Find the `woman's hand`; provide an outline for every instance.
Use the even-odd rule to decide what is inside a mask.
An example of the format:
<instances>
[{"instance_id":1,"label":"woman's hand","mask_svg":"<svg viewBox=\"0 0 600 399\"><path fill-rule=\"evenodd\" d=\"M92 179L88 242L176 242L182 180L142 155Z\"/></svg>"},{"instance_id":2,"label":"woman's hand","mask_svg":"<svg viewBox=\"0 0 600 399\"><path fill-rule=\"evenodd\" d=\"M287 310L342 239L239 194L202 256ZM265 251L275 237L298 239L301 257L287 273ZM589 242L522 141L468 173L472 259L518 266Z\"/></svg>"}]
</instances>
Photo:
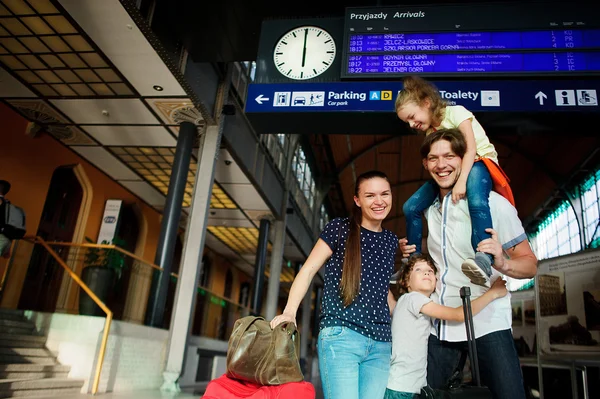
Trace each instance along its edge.
<instances>
[{"instance_id":1,"label":"woman's hand","mask_svg":"<svg viewBox=\"0 0 600 399\"><path fill-rule=\"evenodd\" d=\"M293 322L297 327L296 318L294 314L284 312L283 314L279 315L272 319L270 323L270 327L273 329L279 325L283 323L289 322Z\"/></svg>"},{"instance_id":2,"label":"woman's hand","mask_svg":"<svg viewBox=\"0 0 600 399\"><path fill-rule=\"evenodd\" d=\"M416 251L416 245L412 244L413 245L408 245L408 241L407 238L403 238L399 239L399 248L402 253L403 258L407 258L413 253Z\"/></svg>"}]
</instances>

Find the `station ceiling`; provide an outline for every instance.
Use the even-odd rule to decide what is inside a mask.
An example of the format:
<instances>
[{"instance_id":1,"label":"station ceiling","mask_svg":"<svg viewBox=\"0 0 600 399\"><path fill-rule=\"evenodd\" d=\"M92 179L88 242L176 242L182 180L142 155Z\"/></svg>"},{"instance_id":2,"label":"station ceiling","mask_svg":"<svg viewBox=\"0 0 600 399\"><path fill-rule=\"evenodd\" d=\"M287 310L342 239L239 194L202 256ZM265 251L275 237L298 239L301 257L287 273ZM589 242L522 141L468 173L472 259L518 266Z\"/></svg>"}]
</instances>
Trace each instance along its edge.
<instances>
[{"instance_id":1,"label":"station ceiling","mask_svg":"<svg viewBox=\"0 0 600 399\"><path fill-rule=\"evenodd\" d=\"M556 115L512 115L497 112L495 115L479 115L500 155L500 162L510 178L520 216L529 228L555 204L565 199L564 187L585 175L600 163L600 136L596 131L593 115L572 114ZM255 60L262 21L266 19L283 19L344 16L345 7L367 7L409 5L426 5L458 3L539 3L541 7L548 6L548 1L485 1L469 0L446 2L426 0L418 1L387 0L373 1L325 1L311 0L285 3L269 1L250 2L239 0L212 3L209 10L204 3L187 0L156 0L152 26L172 28L172 36L181 39L194 60L216 62ZM332 182L326 202L334 216L346 215L351 206L355 176L370 169L381 169L389 175L394 189L394 208L385 226L402 236L405 231L401 205L427 178L418 155L422 138L408 133L398 120L398 136L378 135L372 131L365 131L364 135L334 135L306 134L304 144L319 169L318 174ZM572 1L574 8L579 1Z\"/></svg>"}]
</instances>

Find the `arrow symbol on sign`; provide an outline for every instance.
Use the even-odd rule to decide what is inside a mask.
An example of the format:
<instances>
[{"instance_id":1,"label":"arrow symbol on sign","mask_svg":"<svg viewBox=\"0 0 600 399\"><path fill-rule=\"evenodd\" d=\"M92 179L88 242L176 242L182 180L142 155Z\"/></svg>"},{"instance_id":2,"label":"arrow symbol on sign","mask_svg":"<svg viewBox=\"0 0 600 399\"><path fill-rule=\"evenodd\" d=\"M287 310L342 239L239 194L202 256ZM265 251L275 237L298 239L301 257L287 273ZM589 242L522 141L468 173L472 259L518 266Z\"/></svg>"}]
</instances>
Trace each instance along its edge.
<instances>
[{"instance_id":1,"label":"arrow symbol on sign","mask_svg":"<svg viewBox=\"0 0 600 399\"><path fill-rule=\"evenodd\" d=\"M260 95L255 98L255 101L260 105L262 105L264 101L269 101L269 98L264 97L261 93Z\"/></svg>"},{"instance_id":2,"label":"arrow symbol on sign","mask_svg":"<svg viewBox=\"0 0 600 399\"><path fill-rule=\"evenodd\" d=\"M541 91L539 91L535 96L535 98L539 100L540 105L543 105L544 103L544 99L547 99L547 95Z\"/></svg>"}]
</instances>

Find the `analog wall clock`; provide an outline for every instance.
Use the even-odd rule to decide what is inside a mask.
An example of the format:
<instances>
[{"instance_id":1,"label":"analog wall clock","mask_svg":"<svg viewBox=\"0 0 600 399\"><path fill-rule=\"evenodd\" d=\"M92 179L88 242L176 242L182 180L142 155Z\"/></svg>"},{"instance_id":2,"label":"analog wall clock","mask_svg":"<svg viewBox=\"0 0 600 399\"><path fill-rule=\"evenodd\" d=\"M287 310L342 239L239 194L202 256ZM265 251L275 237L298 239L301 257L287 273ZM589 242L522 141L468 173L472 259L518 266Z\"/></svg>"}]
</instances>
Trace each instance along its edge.
<instances>
[{"instance_id":1,"label":"analog wall clock","mask_svg":"<svg viewBox=\"0 0 600 399\"><path fill-rule=\"evenodd\" d=\"M306 80L319 76L331 66L335 58L336 52L336 47L335 42L330 34L323 29L315 26L303 26L294 29L284 34L275 46L273 57L274 63L278 71L283 75L291 79L298 80Z\"/></svg>"}]
</instances>

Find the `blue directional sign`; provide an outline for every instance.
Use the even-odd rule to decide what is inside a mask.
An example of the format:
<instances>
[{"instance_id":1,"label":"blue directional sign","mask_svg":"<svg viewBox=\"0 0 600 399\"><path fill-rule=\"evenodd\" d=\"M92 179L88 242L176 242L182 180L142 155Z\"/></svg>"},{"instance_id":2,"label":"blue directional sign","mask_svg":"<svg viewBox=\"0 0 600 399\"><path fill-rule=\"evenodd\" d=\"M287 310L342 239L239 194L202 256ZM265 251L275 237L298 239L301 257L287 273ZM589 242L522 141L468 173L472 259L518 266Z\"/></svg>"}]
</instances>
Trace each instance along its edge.
<instances>
[{"instance_id":1,"label":"blue directional sign","mask_svg":"<svg viewBox=\"0 0 600 399\"><path fill-rule=\"evenodd\" d=\"M472 111L550 112L561 111L599 112L600 80L499 80L477 81L438 81L434 82L443 98L451 105L462 105ZM249 85L246 103L246 113L354 112L394 112L394 104L398 91L402 89L402 83L398 81L382 82L354 82L312 83L256 84Z\"/></svg>"}]
</instances>

